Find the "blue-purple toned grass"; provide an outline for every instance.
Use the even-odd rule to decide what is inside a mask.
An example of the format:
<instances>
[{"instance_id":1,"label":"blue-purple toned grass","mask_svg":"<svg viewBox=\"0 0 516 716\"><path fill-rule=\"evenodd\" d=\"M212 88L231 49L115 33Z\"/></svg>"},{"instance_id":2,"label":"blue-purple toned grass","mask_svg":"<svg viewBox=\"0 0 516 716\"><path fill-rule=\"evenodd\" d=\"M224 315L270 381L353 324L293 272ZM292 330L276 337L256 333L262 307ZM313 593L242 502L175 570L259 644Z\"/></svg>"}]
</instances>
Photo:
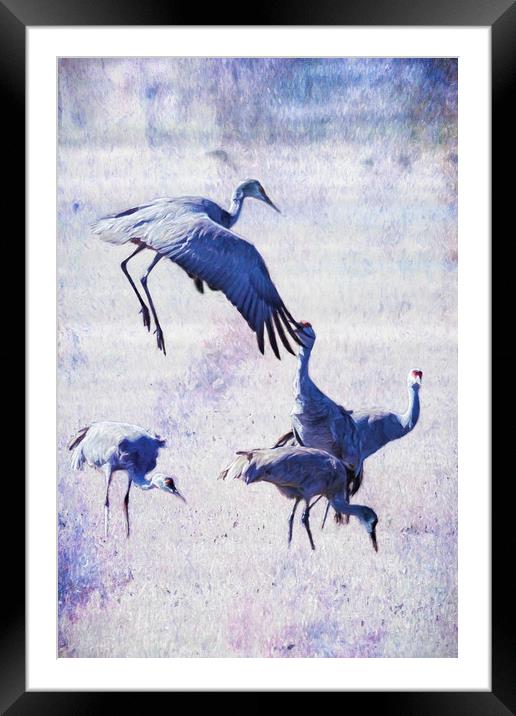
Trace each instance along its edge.
<instances>
[{"instance_id":1,"label":"blue-purple toned grass","mask_svg":"<svg viewBox=\"0 0 516 716\"><path fill-rule=\"evenodd\" d=\"M59 373L58 462L60 656L452 657L457 654L457 567L456 94L454 62L371 61L245 62L106 61L68 60L61 64L58 224ZM218 473L236 450L272 444L288 427L295 359L286 353L280 363L269 353L263 358L247 325L220 293L198 294L188 276L165 260L154 271L149 282L165 334L168 355L164 357L142 325L136 300L118 265L130 251L100 243L89 235L88 224L99 216L162 195L201 194L227 204L235 184L247 176L259 178L283 215L249 200L235 229L259 248L286 303L297 318L311 321L318 335L311 373L322 389L350 409L375 406L399 410L405 408L407 371L414 366L424 370L421 419L413 433L369 459L357 501L372 506L379 515L377 555L357 522L337 527L331 519L321 533L322 505L314 509L313 526L317 550L312 553L298 520L291 549L286 544L289 503L269 485L217 482ZM79 427L103 418L138 423L168 438L157 469L175 474L188 506L159 491L131 493L132 537L125 539L122 506L126 478L115 476L112 489L112 537L102 542L104 479L97 471L71 472L66 443ZM136 279L153 257L141 255L131 265Z\"/></svg>"}]
</instances>

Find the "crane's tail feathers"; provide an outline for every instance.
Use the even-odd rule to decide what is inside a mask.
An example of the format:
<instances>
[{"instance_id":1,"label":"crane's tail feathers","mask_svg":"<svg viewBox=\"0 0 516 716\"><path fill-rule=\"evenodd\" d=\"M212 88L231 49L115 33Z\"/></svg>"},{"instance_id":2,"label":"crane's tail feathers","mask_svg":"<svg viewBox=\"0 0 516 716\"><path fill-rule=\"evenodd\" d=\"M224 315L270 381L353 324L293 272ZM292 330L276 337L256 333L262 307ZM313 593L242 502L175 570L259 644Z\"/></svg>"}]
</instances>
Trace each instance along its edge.
<instances>
[{"instance_id":1,"label":"crane's tail feathers","mask_svg":"<svg viewBox=\"0 0 516 716\"><path fill-rule=\"evenodd\" d=\"M82 467L85 461L81 444L85 437L90 427L88 426L81 429L75 437L71 440L67 446L69 450L73 450L71 461L71 466L73 470L80 470Z\"/></svg>"},{"instance_id":2,"label":"crane's tail feathers","mask_svg":"<svg viewBox=\"0 0 516 716\"><path fill-rule=\"evenodd\" d=\"M82 446L78 445L72 454L71 465L72 469L76 471L81 470L85 462L85 458L83 453Z\"/></svg>"},{"instance_id":3,"label":"crane's tail feathers","mask_svg":"<svg viewBox=\"0 0 516 716\"><path fill-rule=\"evenodd\" d=\"M89 429L89 425L88 427L81 428L76 436L69 442L67 446L69 450L73 450L84 438Z\"/></svg>"},{"instance_id":4,"label":"crane's tail feathers","mask_svg":"<svg viewBox=\"0 0 516 716\"><path fill-rule=\"evenodd\" d=\"M248 453L237 452L238 457L232 461L232 463L219 474L218 479L224 480L227 478L238 479L242 479L244 471L248 465ZM244 458L243 456L247 456Z\"/></svg>"},{"instance_id":5,"label":"crane's tail feathers","mask_svg":"<svg viewBox=\"0 0 516 716\"><path fill-rule=\"evenodd\" d=\"M272 447L272 449L278 448L279 447L283 447L290 441L295 439L293 431L289 431L280 437Z\"/></svg>"},{"instance_id":6,"label":"crane's tail feathers","mask_svg":"<svg viewBox=\"0 0 516 716\"><path fill-rule=\"evenodd\" d=\"M254 450L250 450L252 451L237 451L236 454L240 456L245 456L247 460L248 461L249 461L253 458L254 454Z\"/></svg>"}]
</instances>

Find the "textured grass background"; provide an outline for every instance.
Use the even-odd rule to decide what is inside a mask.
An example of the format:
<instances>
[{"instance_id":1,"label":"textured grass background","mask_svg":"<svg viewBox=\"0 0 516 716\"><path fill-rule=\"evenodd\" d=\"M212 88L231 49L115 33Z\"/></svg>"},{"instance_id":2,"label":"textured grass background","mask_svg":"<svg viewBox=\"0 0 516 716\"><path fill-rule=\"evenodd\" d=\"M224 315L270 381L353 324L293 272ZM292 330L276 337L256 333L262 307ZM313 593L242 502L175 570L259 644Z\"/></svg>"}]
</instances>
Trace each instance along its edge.
<instances>
[{"instance_id":1,"label":"textured grass background","mask_svg":"<svg viewBox=\"0 0 516 716\"><path fill-rule=\"evenodd\" d=\"M452 657L457 655L457 414L456 62L452 60L66 60L59 66L58 359L59 655L67 657L221 656ZM100 216L162 195L201 194L228 205L234 186L245 177L259 178L282 214L249 200L235 229L259 248L288 307L298 319L310 320L319 336L312 358L312 376L322 389L349 408L374 407L401 410L406 406L406 375L412 366L424 370L421 419L414 432L369 459L358 501L373 507L379 515L377 555L357 521L339 527L330 521L321 533L322 504L313 510L315 553L297 520L291 550L286 541L289 504L271 485L217 482L217 474L237 449L269 445L288 428L296 359L286 354L280 363L270 353L262 357L246 324L219 292L199 295L186 275L170 262L161 262L149 280L168 345L165 358L141 324L137 302L118 265L130 252L91 238L88 225ZM124 537L122 505L125 478L115 474L112 490L112 535L106 544L102 539L104 480L95 470L71 473L66 443L79 427L101 419L135 422L168 438L157 469L175 474L188 506L161 492L131 491L132 539ZM131 263L136 279L153 257L145 252Z\"/></svg>"}]
</instances>

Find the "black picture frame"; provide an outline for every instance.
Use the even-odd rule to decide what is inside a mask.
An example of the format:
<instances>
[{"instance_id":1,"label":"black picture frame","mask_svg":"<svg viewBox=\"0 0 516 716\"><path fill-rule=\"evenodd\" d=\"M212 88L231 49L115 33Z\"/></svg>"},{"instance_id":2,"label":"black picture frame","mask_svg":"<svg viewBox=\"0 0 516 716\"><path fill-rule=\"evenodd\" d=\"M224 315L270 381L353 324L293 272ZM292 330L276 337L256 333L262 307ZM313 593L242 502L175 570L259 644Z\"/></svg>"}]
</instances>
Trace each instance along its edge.
<instances>
[{"instance_id":1,"label":"black picture frame","mask_svg":"<svg viewBox=\"0 0 516 716\"><path fill-rule=\"evenodd\" d=\"M514 146L514 120L509 108L516 30L516 4L510 0L392 0L388 3L372 0L344 4L336 0L321 0L313 4L307 0L280 6L254 5L245 18L241 3L233 8L214 5L203 10L203 25L279 25L490 26L492 41L492 150L493 192L492 196L493 236L499 233L514 203L514 181L502 179L502 168L506 166ZM0 77L3 97L5 134L16 159L11 164L7 194L9 211L18 217L25 216L25 135L25 31L27 26L108 25L198 25L199 8L147 0L105 0L101 3L67 0L0 0ZM349 699L361 698L361 706L399 714L501 715L515 712L514 612L512 590L507 590L508 545L514 544L510 521L500 518L506 513L507 497L506 486L493 486L492 495L492 692L347 692L343 706L349 708ZM14 518L8 550L4 550L5 574L9 575L8 608L3 610L4 622L0 650L0 709L14 716L20 714L90 714L106 708L119 708L122 694L85 692L25 692L25 628L24 511L23 486L17 485L16 501L8 504ZM504 260L492 291L492 315L503 321L504 307L512 303L511 280L502 272L510 270L504 242ZM500 420L492 437L492 455L501 454L503 446L510 445L509 425ZM512 352L504 345L491 353L493 364L510 360ZM493 370L493 416L497 411L496 371ZM19 237L16 249L17 265L21 262ZM141 700L137 693L130 696L135 706ZM54 479L42 470L41 479Z\"/></svg>"}]
</instances>

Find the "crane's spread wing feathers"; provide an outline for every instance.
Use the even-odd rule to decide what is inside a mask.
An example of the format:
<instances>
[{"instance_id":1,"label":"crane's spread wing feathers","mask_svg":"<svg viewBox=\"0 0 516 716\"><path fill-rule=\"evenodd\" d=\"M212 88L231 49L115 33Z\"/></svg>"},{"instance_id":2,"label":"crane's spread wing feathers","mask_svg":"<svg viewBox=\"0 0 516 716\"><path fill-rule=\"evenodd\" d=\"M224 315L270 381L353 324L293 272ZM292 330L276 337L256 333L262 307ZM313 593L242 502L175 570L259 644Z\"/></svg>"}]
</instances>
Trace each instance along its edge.
<instances>
[{"instance_id":1,"label":"crane's spread wing feathers","mask_svg":"<svg viewBox=\"0 0 516 716\"><path fill-rule=\"evenodd\" d=\"M149 237L151 230L161 227L171 218L175 218L180 209L185 207L178 207L177 202L172 199L164 198L159 198L140 206L134 207L116 214L105 216L93 223L91 227L92 233L105 242L121 245L133 240L138 239L150 244Z\"/></svg>"},{"instance_id":2,"label":"crane's spread wing feathers","mask_svg":"<svg viewBox=\"0 0 516 716\"><path fill-rule=\"evenodd\" d=\"M207 283L213 289L222 291L228 299L238 310L256 334L259 350L264 353L264 330L265 328L275 356L280 357L275 330L284 346L289 352L294 353L285 334L285 328L296 342L302 344L293 329L298 325L286 308L273 282L263 259L255 247L235 233L219 225L204 214L192 214L180 221L181 229L176 225L172 236L168 236L168 245L162 245L159 251L176 263L188 273Z\"/></svg>"}]
</instances>

